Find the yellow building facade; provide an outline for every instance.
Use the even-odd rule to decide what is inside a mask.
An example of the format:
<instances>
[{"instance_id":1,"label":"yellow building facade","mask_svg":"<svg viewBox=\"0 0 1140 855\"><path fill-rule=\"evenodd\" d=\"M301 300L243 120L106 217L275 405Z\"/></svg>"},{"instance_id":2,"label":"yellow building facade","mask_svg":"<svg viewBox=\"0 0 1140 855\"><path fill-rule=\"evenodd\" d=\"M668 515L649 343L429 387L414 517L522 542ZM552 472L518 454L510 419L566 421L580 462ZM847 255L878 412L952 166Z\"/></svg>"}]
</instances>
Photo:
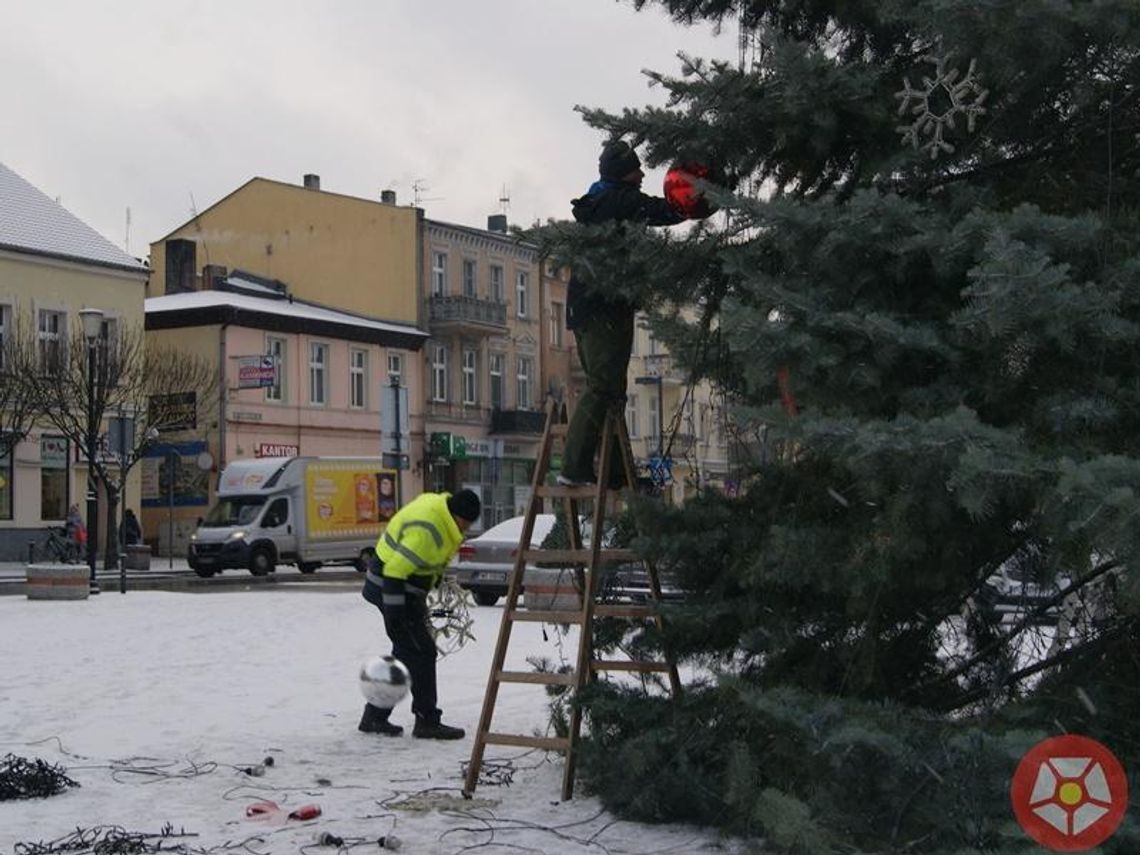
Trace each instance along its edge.
<instances>
[{"instance_id":1,"label":"yellow building facade","mask_svg":"<svg viewBox=\"0 0 1140 855\"><path fill-rule=\"evenodd\" d=\"M79 312L86 307L103 311L104 335L129 328L143 329L144 295L149 271L143 264L126 254L4 165L0 163L0 354L21 327L30 333L37 349L64 349L68 341L83 335ZM75 444L48 423L36 424L9 454L0 456L0 560L27 560L29 542L42 546L46 527L63 525L69 506L78 505L86 518L87 463ZM133 469L127 480L126 507L137 507L139 476ZM106 504L100 496L98 530L102 531Z\"/></svg>"},{"instance_id":2,"label":"yellow building facade","mask_svg":"<svg viewBox=\"0 0 1140 855\"><path fill-rule=\"evenodd\" d=\"M290 293L299 298L380 319L416 325L421 322L418 294L423 226L422 210L395 204L394 194L386 194L387 202L321 191L319 177L307 174L301 186L260 178L252 179L151 246L151 266L155 273L148 297L209 288L212 271L241 269L286 284Z\"/></svg>"}]
</instances>

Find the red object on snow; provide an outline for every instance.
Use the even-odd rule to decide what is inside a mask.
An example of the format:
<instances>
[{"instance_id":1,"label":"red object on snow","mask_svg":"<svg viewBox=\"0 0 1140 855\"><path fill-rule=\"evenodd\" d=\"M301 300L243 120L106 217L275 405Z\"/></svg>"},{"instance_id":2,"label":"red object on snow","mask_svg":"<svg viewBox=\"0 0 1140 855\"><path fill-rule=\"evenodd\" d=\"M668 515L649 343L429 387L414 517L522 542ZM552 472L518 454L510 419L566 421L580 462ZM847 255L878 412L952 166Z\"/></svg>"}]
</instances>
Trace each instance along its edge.
<instances>
[{"instance_id":1,"label":"red object on snow","mask_svg":"<svg viewBox=\"0 0 1140 855\"><path fill-rule=\"evenodd\" d=\"M678 163L667 171L664 182L664 196L673 209L691 219L702 219L716 212L717 207L708 201L694 183L697 178L719 184L718 178L713 169L703 164L692 162Z\"/></svg>"},{"instance_id":2,"label":"red object on snow","mask_svg":"<svg viewBox=\"0 0 1140 855\"><path fill-rule=\"evenodd\" d=\"M254 819L267 819L280 812L280 808L275 802L266 800L264 801L258 801L247 805L245 812L247 818Z\"/></svg>"},{"instance_id":3,"label":"red object on snow","mask_svg":"<svg viewBox=\"0 0 1140 855\"><path fill-rule=\"evenodd\" d=\"M284 811L277 803L269 800L254 802L246 806L246 818L257 820L271 820L279 816ZM289 812L285 818L303 821L318 818L323 812L318 804L307 804L298 807Z\"/></svg>"},{"instance_id":4,"label":"red object on snow","mask_svg":"<svg viewBox=\"0 0 1140 855\"><path fill-rule=\"evenodd\" d=\"M288 814L288 819L303 820L315 819L320 816L322 812L318 804L306 804L295 809Z\"/></svg>"}]
</instances>

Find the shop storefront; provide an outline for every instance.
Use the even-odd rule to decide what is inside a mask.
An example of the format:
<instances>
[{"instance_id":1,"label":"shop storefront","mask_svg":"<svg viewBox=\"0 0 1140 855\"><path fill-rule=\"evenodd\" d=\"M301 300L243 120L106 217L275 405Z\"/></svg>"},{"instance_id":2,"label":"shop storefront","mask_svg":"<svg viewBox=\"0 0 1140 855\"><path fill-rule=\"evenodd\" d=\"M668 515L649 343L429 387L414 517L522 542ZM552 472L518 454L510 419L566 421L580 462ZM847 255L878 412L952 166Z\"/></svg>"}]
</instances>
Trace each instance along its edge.
<instances>
[{"instance_id":1,"label":"shop storefront","mask_svg":"<svg viewBox=\"0 0 1140 855\"><path fill-rule=\"evenodd\" d=\"M454 492L459 489L471 489L480 495L483 505L483 530L509 518L524 514L529 501L538 446L537 442L518 442L499 439L467 440L461 443L436 439L435 450L428 472L428 490ZM462 447L462 456L456 453Z\"/></svg>"}]
</instances>

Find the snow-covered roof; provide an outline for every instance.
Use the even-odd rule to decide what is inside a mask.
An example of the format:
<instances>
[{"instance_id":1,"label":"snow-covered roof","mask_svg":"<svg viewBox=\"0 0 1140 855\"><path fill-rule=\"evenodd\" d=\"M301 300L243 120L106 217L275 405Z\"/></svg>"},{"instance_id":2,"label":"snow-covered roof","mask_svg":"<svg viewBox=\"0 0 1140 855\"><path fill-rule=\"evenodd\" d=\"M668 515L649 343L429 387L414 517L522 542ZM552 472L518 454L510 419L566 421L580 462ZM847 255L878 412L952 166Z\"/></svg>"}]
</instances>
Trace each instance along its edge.
<instances>
[{"instance_id":1,"label":"snow-covered roof","mask_svg":"<svg viewBox=\"0 0 1140 855\"><path fill-rule=\"evenodd\" d=\"M2 163L0 163L0 249L4 249L59 258L147 274L148 268L112 243Z\"/></svg>"},{"instance_id":2,"label":"snow-covered roof","mask_svg":"<svg viewBox=\"0 0 1140 855\"><path fill-rule=\"evenodd\" d=\"M281 296L282 290L275 283L241 270L234 270L224 279L227 285L247 291L268 296Z\"/></svg>"},{"instance_id":3,"label":"snow-covered roof","mask_svg":"<svg viewBox=\"0 0 1140 855\"><path fill-rule=\"evenodd\" d=\"M204 290L150 297L144 301L148 328L154 327L153 320L174 313L200 317L219 310L279 318L311 328L318 325L327 329L330 325L351 330L410 337L423 341L429 334L412 325L379 320L294 299L261 297L228 291ZM175 324L161 324L167 328Z\"/></svg>"}]
</instances>

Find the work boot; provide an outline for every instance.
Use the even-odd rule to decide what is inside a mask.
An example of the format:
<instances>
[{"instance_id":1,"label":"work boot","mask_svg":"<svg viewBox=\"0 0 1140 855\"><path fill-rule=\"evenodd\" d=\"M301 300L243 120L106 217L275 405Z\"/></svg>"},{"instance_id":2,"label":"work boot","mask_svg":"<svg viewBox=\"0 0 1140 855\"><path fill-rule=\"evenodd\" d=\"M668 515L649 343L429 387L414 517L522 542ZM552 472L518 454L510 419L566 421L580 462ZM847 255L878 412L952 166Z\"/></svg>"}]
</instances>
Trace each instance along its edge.
<instances>
[{"instance_id":1,"label":"work boot","mask_svg":"<svg viewBox=\"0 0 1140 855\"><path fill-rule=\"evenodd\" d=\"M392 709L383 709L367 703L358 727L359 731L367 733L376 733L391 736L401 736L403 732L403 727L392 724L388 721Z\"/></svg>"},{"instance_id":2,"label":"work boot","mask_svg":"<svg viewBox=\"0 0 1140 855\"><path fill-rule=\"evenodd\" d=\"M417 716L412 734L414 738L445 740L455 740L464 738L465 734L464 729L446 725L437 720L433 721Z\"/></svg>"}]
</instances>

